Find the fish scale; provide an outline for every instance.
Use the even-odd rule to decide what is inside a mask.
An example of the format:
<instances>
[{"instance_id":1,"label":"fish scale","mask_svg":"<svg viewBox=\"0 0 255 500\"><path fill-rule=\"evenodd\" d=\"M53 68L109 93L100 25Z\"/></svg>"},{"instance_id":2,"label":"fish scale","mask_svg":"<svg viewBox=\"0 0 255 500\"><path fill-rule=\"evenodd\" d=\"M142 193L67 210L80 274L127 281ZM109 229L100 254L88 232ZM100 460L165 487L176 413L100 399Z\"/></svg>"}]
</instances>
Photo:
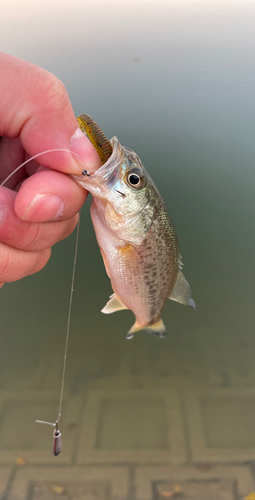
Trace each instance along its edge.
<instances>
[{"instance_id":1,"label":"fish scale","mask_svg":"<svg viewBox=\"0 0 255 500\"><path fill-rule=\"evenodd\" d=\"M107 314L124 309L132 310L136 319L135 323L128 333L126 338L131 338L136 331L144 329L150 333L163 337L167 331L160 316L165 303L168 298L196 309L190 287L181 270L181 257L178 241L174 227L162 197L138 156L131 150L120 145L116 136L109 141L94 120L87 115L80 115L78 119L79 125L102 155L103 166L91 175L84 171L84 177L72 176L75 180L92 194L91 215L97 239L114 293L102 311Z\"/></svg>"}]
</instances>

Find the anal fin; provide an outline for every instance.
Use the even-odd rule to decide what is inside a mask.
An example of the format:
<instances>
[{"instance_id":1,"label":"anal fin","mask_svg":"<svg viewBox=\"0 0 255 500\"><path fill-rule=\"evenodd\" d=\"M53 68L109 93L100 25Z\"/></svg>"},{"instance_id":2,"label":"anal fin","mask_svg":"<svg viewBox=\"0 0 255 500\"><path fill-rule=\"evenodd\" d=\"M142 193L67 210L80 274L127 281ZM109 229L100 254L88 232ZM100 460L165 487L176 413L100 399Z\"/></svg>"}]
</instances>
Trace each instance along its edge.
<instances>
[{"instance_id":1,"label":"anal fin","mask_svg":"<svg viewBox=\"0 0 255 500\"><path fill-rule=\"evenodd\" d=\"M114 293L110 298L110 299L105 306L101 311L102 313L106 314L110 314L114 312L126 309L128 309L116 296Z\"/></svg>"},{"instance_id":2,"label":"anal fin","mask_svg":"<svg viewBox=\"0 0 255 500\"><path fill-rule=\"evenodd\" d=\"M191 307L195 310L196 308L194 298L193 300L191 289L182 272L179 269L176 282L169 299L176 301L184 305Z\"/></svg>"}]
</instances>

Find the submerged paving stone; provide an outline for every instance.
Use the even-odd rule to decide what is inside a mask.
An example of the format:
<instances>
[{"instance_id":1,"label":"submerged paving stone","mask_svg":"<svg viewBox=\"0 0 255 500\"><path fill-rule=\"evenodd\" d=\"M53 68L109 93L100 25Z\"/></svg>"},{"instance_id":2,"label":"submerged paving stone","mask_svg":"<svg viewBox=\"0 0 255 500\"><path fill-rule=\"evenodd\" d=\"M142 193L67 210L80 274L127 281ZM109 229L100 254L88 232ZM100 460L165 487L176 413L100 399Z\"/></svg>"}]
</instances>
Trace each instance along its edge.
<instances>
[{"instance_id":1,"label":"submerged paving stone","mask_svg":"<svg viewBox=\"0 0 255 500\"><path fill-rule=\"evenodd\" d=\"M75 483L71 482L55 482L43 483L39 482L31 483L30 490L30 498L34 500L55 500L60 498L62 500L83 500L87 499L92 500L110 500L110 491L111 487L110 483L97 481L98 482L89 481L82 483L78 481Z\"/></svg>"},{"instance_id":2,"label":"submerged paving stone","mask_svg":"<svg viewBox=\"0 0 255 500\"><path fill-rule=\"evenodd\" d=\"M170 448L167 437L168 431L168 425L164 402L161 398L141 398L139 401L135 398L112 400L106 399L102 401L99 426L95 446L98 450L127 450L131 449L135 450L158 449L164 450Z\"/></svg>"},{"instance_id":3,"label":"submerged paving stone","mask_svg":"<svg viewBox=\"0 0 255 500\"><path fill-rule=\"evenodd\" d=\"M106 391L94 390L89 393L84 412L77 456L77 463L96 463L147 462L160 463L164 462L183 463L186 459L186 452L179 392L171 388L167 390L149 390L142 389L129 389Z\"/></svg>"},{"instance_id":4,"label":"submerged paving stone","mask_svg":"<svg viewBox=\"0 0 255 500\"><path fill-rule=\"evenodd\" d=\"M156 482L152 485L153 491L153 500L173 499L186 500L234 500L235 490L235 486L234 481L228 480L209 481L201 480L199 481L191 480L176 483L172 481L156 483Z\"/></svg>"},{"instance_id":5,"label":"submerged paving stone","mask_svg":"<svg viewBox=\"0 0 255 500\"><path fill-rule=\"evenodd\" d=\"M10 467L0 466L0 497L1 499L4 498L4 495L7 489L8 483L11 478L12 472L12 467Z\"/></svg>"},{"instance_id":6,"label":"submerged paving stone","mask_svg":"<svg viewBox=\"0 0 255 500\"><path fill-rule=\"evenodd\" d=\"M72 455L75 444L75 428L70 425L78 421L78 417L81 400L79 396L75 397L71 397L66 394L63 407L63 417L60 428L63 435L63 451L57 458L53 456L52 450L53 444L53 427L36 423L36 419L40 419L53 422L57 415L59 400L59 393L55 392L23 391L17 392L12 392L0 391L0 463L12 464L16 463L17 459L20 457L29 463L69 463Z\"/></svg>"},{"instance_id":7,"label":"submerged paving stone","mask_svg":"<svg viewBox=\"0 0 255 500\"><path fill-rule=\"evenodd\" d=\"M223 389L198 389L185 392L186 412L193 460L197 462L201 461L226 462L241 462L255 459L255 436L254 432L255 428L254 423L255 401L255 389L245 388L241 389L233 388L225 388Z\"/></svg>"},{"instance_id":8,"label":"submerged paving stone","mask_svg":"<svg viewBox=\"0 0 255 500\"><path fill-rule=\"evenodd\" d=\"M83 468L62 466L64 467L42 467L36 468L30 467L18 471L7 500L48 500L126 500L128 493L128 470L124 467L89 467Z\"/></svg>"},{"instance_id":9,"label":"submerged paving stone","mask_svg":"<svg viewBox=\"0 0 255 500\"><path fill-rule=\"evenodd\" d=\"M165 500L169 499L188 500L236 500L242 499L252 491L254 491L254 480L251 471L249 467L227 466L214 466L202 468L195 466L167 466L143 466L136 468L135 475L135 487L137 500Z\"/></svg>"}]
</instances>

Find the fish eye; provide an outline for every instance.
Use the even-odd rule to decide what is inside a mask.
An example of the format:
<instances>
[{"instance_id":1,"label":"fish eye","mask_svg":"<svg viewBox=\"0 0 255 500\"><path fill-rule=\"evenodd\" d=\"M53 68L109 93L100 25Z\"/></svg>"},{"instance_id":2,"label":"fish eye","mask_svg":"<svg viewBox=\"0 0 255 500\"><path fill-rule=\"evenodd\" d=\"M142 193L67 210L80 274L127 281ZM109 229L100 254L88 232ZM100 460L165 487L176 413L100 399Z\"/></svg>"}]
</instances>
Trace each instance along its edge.
<instances>
[{"instance_id":1,"label":"fish eye","mask_svg":"<svg viewBox=\"0 0 255 500\"><path fill-rule=\"evenodd\" d=\"M135 185L139 184L140 180L140 179L139 175L138 175L134 173L133 174L129 174L128 179L128 181L130 184L135 186Z\"/></svg>"},{"instance_id":2,"label":"fish eye","mask_svg":"<svg viewBox=\"0 0 255 500\"><path fill-rule=\"evenodd\" d=\"M143 188L145 184L145 179L141 171L137 169L136 170L132 169L127 176L126 181L129 186L136 188Z\"/></svg>"}]
</instances>

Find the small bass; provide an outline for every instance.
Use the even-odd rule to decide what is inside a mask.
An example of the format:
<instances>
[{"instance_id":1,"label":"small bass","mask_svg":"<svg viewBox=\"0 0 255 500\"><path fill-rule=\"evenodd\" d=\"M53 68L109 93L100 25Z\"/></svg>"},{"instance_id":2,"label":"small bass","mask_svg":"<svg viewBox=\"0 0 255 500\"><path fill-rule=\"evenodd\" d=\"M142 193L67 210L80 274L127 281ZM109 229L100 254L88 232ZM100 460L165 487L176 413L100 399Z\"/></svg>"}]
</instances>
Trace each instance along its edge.
<instances>
[{"instance_id":1,"label":"small bass","mask_svg":"<svg viewBox=\"0 0 255 500\"><path fill-rule=\"evenodd\" d=\"M182 272L182 260L176 233L165 204L159 192L140 159L135 152L121 145L116 136L109 140L90 116L82 114L78 118L79 127L89 138L99 154L104 165L91 175L85 170L82 177L73 176L76 182L92 193L91 217L107 273L114 292L101 312L108 314L121 310L130 309L137 319L125 337L132 338L135 332L143 329L160 337L165 336L166 330L160 315L167 298L195 308L195 303L192 297L191 289Z\"/></svg>"}]
</instances>

